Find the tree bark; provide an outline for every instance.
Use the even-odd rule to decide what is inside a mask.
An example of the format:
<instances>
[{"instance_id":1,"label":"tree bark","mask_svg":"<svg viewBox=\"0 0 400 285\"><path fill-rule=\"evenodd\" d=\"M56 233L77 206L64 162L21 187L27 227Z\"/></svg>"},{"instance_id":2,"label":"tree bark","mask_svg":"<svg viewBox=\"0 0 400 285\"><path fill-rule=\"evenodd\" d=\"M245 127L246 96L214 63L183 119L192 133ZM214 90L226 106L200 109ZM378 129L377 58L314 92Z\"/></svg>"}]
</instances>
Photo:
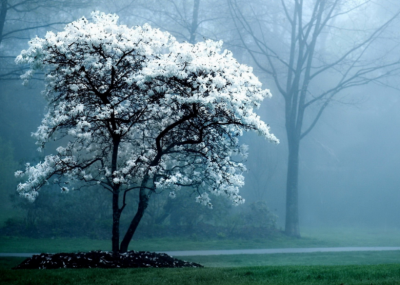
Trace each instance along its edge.
<instances>
[{"instance_id":1,"label":"tree bark","mask_svg":"<svg viewBox=\"0 0 400 285\"><path fill-rule=\"evenodd\" d=\"M294 92L285 98L287 98L285 105L285 116L286 120L285 127L288 140L288 158L286 188L286 205L285 228L286 235L294 237L300 237L299 221L298 190L299 164L299 155L301 136L301 131L303 123L304 109L304 104L299 95L301 93ZM293 89L298 91L298 86L296 83Z\"/></svg>"},{"instance_id":2,"label":"tree bark","mask_svg":"<svg viewBox=\"0 0 400 285\"><path fill-rule=\"evenodd\" d=\"M114 256L119 255L119 230L121 211L119 207L119 185L111 181L113 186L112 201L113 218L112 233L112 251ZM120 139L118 138L113 140L113 145L112 160L111 171L112 177L117 168L118 149L119 147Z\"/></svg>"},{"instance_id":3,"label":"tree bark","mask_svg":"<svg viewBox=\"0 0 400 285\"><path fill-rule=\"evenodd\" d=\"M285 229L285 233L290 236L296 237L300 237L299 222L298 199L298 181L299 159L299 151L300 141L295 139L288 141L288 148L289 152L288 157L287 176L286 187L286 210Z\"/></svg>"},{"instance_id":4,"label":"tree bark","mask_svg":"<svg viewBox=\"0 0 400 285\"><path fill-rule=\"evenodd\" d=\"M120 252L123 253L127 251L128 249L129 244L142 218L145 211L148 206L149 199L152 193L152 192L147 190L146 187L149 178L146 174L146 176L142 182L141 187L139 193L139 203L137 211L129 226L127 231L121 243L120 248Z\"/></svg>"},{"instance_id":5,"label":"tree bark","mask_svg":"<svg viewBox=\"0 0 400 285\"><path fill-rule=\"evenodd\" d=\"M112 236L112 252L117 255L119 254L119 226L120 220L119 199L119 192L114 191L112 195L112 203L113 215Z\"/></svg>"}]
</instances>

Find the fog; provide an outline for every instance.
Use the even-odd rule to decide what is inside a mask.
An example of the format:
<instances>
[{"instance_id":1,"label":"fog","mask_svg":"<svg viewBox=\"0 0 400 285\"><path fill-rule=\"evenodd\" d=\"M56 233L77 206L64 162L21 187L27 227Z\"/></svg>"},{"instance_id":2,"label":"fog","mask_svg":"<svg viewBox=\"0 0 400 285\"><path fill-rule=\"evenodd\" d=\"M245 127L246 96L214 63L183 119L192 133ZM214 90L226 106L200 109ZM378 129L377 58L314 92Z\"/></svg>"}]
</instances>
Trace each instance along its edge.
<instances>
[{"instance_id":1,"label":"fog","mask_svg":"<svg viewBox=\"0 0 400 285\"><path fill-rule=\"evenodd\" d=\"M208 237L231 238L255 238L257 234L241 237L223 229L236 224L229 219L245 210L254 225L297 237L296 231L288 231L287 211L288 127L286 108L289 101L282 96L289 76L282 61L289 62L291 38L290 22L280 1L223 1L197 0L143 1L139 0L89 1L31 1L30 5L17 0L7 0L0 3L0 58L0 199L2 235L35 235L35 231L21 229L21 223L26 223L29 215L48 215L48 213L18 197L16 191L18 181L13 174L28 162L35 164L57 147L57 142L49 145L44 153L37 152L34 138L30 136L39 125L45 112L45 101L40 93L45 86L40 73L25 87L19 77L28 67L15 65L14 59L22 50L28 48L28 40L36 36L43 37L47 31L61 31L66 24L83 16L89 18L92 10L119 14L119 23L131 26L146 23L171 33L180 41L198 42L207 39L222 40L225 48L231 50L239 62L253 67L264 88L270 89L273 97L264 100L257 112L280 140L280 144L273 144L253 133L246 133L240 141L250 147L246 163L245 183L240 192L246 203L233 208L228 201L209 195L216 201L212 210L198 204L191 193L180 192L175 201L168 198L168 192L153 196L149 208L137 235L144 238L154 236L154 224L160 233L174 236L165 228L183 226L175 232L190 237L194 227L203 223L219 228L208 233ZM298 218L299 236L307 229L345 228L400 229L399 210L400 186L400 112L399 81L400 53L398 33L400 5L395 1L304 1L304 23L312 17L313 5L325 4L318 9L334 9L335 14L321 33L313 50L311 73L336 62L329 70L307 82L307 75L300 76L297 94L304 89L307 102L330 90L321 100L307 107L300 129L302 134L312 127L299 141L298 166ZM76 215L70 219L82 219L82 235L94 238L110 238L111 200L107 194L92 194L102 190L92 189L55 197L48 197L36 205L63 205L81 203L81 208L73 208ZM123 215L121 224L124 228L136 207L136 194L132 194L132 207ZM264 208L252 211L245 207L261 201L265 203L269 217L262 216ZM61 228L56 232L43 233L43 237L76 235ZM40 190L40 195L47 193L60 193L59 188L49 185ZM286 0L286 7L290 13L294 13L294 0ZM262 221L276 218L276 224L265 226ZM39 229L41 222L39 218L32 223ZM47 216L43 224L51 225L51 218ZM306 63L299 70L304 73L307 68ZM87 226L91 219L96 219L93 225ZM60 216L68 213L67 206ZM299 107L296 117L302 112ZM199 7L196 15L196 2Z\"/></svg>"},{"instance_id":2,"label":"fog","mask_svg":"<svg viewBox=\"0 0 400 285\"><path fill-rule=\"evenodd\" d=\"M399 196L399 157L398 148L399 136L397 130L399 126L399 103L397 91L375 86L366 86L357 91L362 100L354 104L333 104L310 135L305 139L300 152L300 180L299 184L300 200L300 226L305 227L348 227L399 228L399 222L397 217ZM260 191L270 207L278 214L280 226L284 227L285 203L285 175L287 162L283 159L287 154L283 121L272 124L275 133L282 140L280 145L265 145L264 141L256 136L250 136L244 140L250 146L248 164L249 171L246 175L246 185L243 190L249 199L257 199ZM269 161L265 171L260 171L259 167L262 160ZM272 178L266 173L268 170L272 173ZM261 152L262 147L266 150Z\"/></svg>"}]
</instances>

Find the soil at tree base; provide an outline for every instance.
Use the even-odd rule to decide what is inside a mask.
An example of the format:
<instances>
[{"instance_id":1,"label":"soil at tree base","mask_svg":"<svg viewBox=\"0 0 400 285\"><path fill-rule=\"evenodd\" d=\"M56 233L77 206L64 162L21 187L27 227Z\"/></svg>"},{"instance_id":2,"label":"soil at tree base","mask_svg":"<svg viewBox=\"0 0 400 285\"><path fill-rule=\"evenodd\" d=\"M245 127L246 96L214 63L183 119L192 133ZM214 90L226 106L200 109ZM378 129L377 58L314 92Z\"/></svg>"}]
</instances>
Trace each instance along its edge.
<instances>
[{"instance_id":1,"label":"soil at tree base","mask_svg":"<svg viewBox=\"0 0 400 285\"><path fill-rule=\"evenodd\" d=\"M143 251L129 251L125 253L120 253L118 257L114 257L112 252L102 251L92 251L88 252L68 253L60 253L52 254L44 253L37 255L33 255L32 257L25 260L13 269L48 269L71 268L127 268L150 267L156 267L160 268L165 267L175 268L186 267L204 267L201 265L196 263L183 261L172 257L164 253L158 253Z\"/></svg>"}]
</instances>

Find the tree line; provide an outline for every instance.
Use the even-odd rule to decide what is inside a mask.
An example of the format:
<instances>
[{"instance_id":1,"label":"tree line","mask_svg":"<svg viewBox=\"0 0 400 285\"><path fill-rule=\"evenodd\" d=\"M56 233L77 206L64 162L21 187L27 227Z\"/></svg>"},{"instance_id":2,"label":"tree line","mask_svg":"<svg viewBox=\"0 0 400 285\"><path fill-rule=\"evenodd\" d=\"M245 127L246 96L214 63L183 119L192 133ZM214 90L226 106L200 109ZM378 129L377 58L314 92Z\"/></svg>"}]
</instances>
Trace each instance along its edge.
<instances>
[{"instance_id":1,"label":"tree line","mask_svg":"<svg viewBox=\"0 0 400 285\"><path fill-rule=\"evenodd\" d=\"M252 1L244 3L237 0L224 1L217 4L205 0L185 1L116 1L112 4L103 2L104 8L114 12L120 12L121 19L126 23L139 23L147 22L156 27L161 27L168 30L180 40L189 42L193 44L204 39L223 39L226 45L245 62L255 67L256 73L275 85L266 87L274 90L276 95L280 94L285 101L284 118L288 150L286 179L286 215L285 232L292 236L300 236L298 200L299 157L301 142L314 128L329 105L347 90L373 82L387 84L386 80L398 70L398 59L396 55L396 38L389 36L398 20L398 5L390 1L383 1L378 5L370 1L360 1L356 3L338 0L319 0L311 2L299 0L283 1ZM2 0L0 18L1 37L3 47L1 51L2 68L0 78L4 80L16 79L25 71L23 67L14 66L13 60L18 51L9 46L22 46L27 39L32 37L32 33L53 28L58 29L67 22L75 19L76 13L83 12L86 7L71 2L55 1L27 1L15 2ZM63 18L65 22L52 21L52 17L36 17L48 9L54 9L58 19ZM36 21L27 21L26 15L31 15ZM359 22L351 22L352 16L361 19ZM366 14L374 17L375 21L368 21ZM85 2L90 9L91 3Z\"/></svg>"}]
</instances>

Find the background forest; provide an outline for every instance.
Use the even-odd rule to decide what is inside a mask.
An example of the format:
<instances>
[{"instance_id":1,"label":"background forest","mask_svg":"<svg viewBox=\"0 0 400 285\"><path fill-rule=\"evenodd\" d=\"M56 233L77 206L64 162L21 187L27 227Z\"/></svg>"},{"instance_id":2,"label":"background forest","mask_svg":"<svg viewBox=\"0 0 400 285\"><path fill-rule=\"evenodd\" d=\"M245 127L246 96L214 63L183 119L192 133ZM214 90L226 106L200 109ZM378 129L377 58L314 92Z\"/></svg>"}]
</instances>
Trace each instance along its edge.
<instances>
[{"instance_id":1,"label":"background forest","mask_svg":"<svg viewBox=\"0 0 400 285\"><path fill-rule=\"evenodd\" d=\"M256 135L244 135L242 142L249 146L245 186L240 191L247 202L236 208L223 199L214 198L214 206L212 210L194 202L194 197L183 192L175 199L168 198L168 192L154 195L137 233L137 237L188 236L194 238L255 238L273 235L281 231L292 236L301 236L301 228L332 227L374 228L382 231L400 227L399 219L400 181L399 123L400 119L399 80L400 54L398 31L400 4L393 0L374 1L362 0L342 1L338 0L288 1L231 0L223 1L197 0L117 0L113 1L37 0L0 0L0 233L7 235L25 235L34 237L81 236L101 238L110 238L111 208L108 193L93 188L63 194L58 187L50 186L42 190L34 204L19 198L15 190L18 182L13 173L27 162L37 163L46 153L36 152L35 140L29 135L35 131L43 116L45 103L41 95L44 84L39 78L22 87L20 77L25 67L15 65L14 59L34 36L43 37L48 30L59 31L66 24L82 16L89 18L92 10L119 14L120 23L132 26L146 23L171 33L180 41L195 43L204 39L223 40L225 48L231 50L238 61L254 67L255 73L274 96L264 101L257 113L270 124L272 132L282 141L279 145L271 144ZM135 209L129 209L122 217L122 226L126 225Z\"/></svg>"}]
</instances>

